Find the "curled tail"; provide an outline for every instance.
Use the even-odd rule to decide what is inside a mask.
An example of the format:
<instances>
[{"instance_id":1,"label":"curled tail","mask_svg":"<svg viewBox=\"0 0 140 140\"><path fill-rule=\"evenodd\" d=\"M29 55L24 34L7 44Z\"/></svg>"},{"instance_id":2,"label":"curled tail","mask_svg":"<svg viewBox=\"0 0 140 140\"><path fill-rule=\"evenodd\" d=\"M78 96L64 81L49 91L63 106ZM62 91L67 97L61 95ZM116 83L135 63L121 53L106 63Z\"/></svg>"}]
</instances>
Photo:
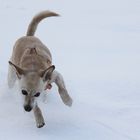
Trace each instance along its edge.
<instances>
[{"instance_id":1,"label":"curled tail","mask_svg":"<svg viewBox=\"0 0 140 140\"><path fill-rule=\"evenodd\" d=\"M44 19L45 18L53 16L60 16L58 14L50 11L44 11L40 13L35 16L30 23L28 27L27 33L26 36L34 36L35 32L40 21Z\"/></svg>"}]
</instances>

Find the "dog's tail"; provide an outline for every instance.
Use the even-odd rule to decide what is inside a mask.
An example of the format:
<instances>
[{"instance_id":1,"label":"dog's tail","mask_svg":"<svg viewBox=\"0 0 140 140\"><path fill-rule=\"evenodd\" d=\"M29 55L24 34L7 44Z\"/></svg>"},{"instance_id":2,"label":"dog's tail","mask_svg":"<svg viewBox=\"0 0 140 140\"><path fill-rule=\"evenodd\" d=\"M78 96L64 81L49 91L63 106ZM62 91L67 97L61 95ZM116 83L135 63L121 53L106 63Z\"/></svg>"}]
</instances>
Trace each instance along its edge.
<instances>
[{"instance_id":1,"label":"dog's tail","mask_svg":"<svg viewBox=\"0 0 140 140\"><path fill-rule=\"evenodd\" d=\"M45 18L53 16L60 16L58 14L50 11L45 11L41 12L34 17L30 23L28 27L27 33L26 36L34 36L35 32L40 21L44 19Z\"/></svg>"}]
</instances>

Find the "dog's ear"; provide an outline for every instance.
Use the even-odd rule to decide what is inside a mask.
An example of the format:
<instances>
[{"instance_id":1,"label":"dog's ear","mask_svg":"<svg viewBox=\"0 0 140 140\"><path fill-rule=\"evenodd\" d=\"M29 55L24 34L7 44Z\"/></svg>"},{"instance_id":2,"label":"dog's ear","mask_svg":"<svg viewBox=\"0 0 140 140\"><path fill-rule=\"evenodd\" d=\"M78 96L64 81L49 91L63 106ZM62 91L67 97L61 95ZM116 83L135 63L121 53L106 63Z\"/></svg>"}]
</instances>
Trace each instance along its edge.
<instances>
[{"instance_id":1,"label":"dog's ear","mask_svg":"<svg viewBox=\"0 0 140 140\"><path fill-rule=\"evenodd\" d=\"M55 69L55 66L53 65L51 66L45 70L44 71L40 71L39 73L40 77L42 77L44 82L45 81L52 79L51 78L52 73Z\"/></svg>"},{"instance_id":2,"label":"dog's ear","mask_svg":"<svg viewBox=\"0 0 140 140\"><path fill-rule=\"evenodd\" d=\"M11 62L10 60L9 63L9 64L15 68L18 75L19 76L20 75L24 75L25 73L25 71Z\"/></svg>"}]
</instances>

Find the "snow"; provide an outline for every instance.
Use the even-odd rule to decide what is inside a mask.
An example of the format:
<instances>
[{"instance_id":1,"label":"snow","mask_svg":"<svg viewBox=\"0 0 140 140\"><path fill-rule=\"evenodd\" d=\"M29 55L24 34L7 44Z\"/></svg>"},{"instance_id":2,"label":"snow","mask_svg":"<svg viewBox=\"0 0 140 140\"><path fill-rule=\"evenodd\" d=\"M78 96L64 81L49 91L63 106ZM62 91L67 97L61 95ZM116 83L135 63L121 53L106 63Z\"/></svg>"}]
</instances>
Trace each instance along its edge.
<instances>
[{"instance_id":1,"label":"snow","mask_svg":"<svg viewBox=\"0 0 140 140\"><path fill-rule=\"evenodd\" d=\"M14 0L0 0L0 12L1 24L0 29L1 33L0 46L0 54L1 58L0 65L0 86L1 90L0 95L0 140L11 140L24 139L45 140L43 139L52 140L75 140L79 139L84 140L140 140L140 93L139 95L140 87L140 73L140 67L139 63L140 59L140 43L139 39L140 31L140 8L140 2L137 0L119 0L115 1L109 0L98 0L74 1L56 0L52 1L46 0L31 1L26 0L22 1ZM39 26L36 35L38 37L50 48L53 56L53 61L58 71L59 71L63 74L68 90L74 101L73 106L70 108L63 104L57 92L56 86L54 84L52 90L48 93L46 102L40 102L40 106L43 112L46 123L45 127L40 129L36 128L33 113L26 113L23 109L22 102L17 84L11 91L7 87L6 78L7 74L8 64L14 42L20 37L25 35L27 27L32 17L38 12L46 9L54 11L60 14L60 17L45 19Z\"/></svg>"}]
</instances>

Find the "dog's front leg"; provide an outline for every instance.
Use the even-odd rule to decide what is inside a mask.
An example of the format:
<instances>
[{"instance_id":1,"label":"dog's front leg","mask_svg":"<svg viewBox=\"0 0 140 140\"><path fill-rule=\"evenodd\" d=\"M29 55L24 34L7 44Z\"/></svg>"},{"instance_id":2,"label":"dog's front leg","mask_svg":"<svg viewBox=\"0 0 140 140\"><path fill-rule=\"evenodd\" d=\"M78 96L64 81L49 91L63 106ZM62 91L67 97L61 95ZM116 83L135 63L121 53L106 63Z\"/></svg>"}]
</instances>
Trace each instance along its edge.
<instances>
[{"instance_id":1,"label":"dog's front leg","mask_svg":"<svg viewBox=\"0 0 140 140\"><path fill-rule=\"evenodd\" d=\"M64 104L68 106L72 106L72 102L73 102L71 97L69 95L67 90L62 76L59 72L55 71L54 71L52 75L52 79L54 83L55 82L58 87L59 94Z\"/></svg>"},{"instance_id":2,"label":"dog's front leg","mask_svg":"<svg viewBox=\"0 0 140 140\"><path fill-rule=\"evenodd\" d=\"M36 126L39 128L43 127L45 124L44 119L42 115L42 113L39 107L37 106L39 105L36 105L33 110L34 112L34 114L36 122Z\"/></svg>"}]
</instances>

